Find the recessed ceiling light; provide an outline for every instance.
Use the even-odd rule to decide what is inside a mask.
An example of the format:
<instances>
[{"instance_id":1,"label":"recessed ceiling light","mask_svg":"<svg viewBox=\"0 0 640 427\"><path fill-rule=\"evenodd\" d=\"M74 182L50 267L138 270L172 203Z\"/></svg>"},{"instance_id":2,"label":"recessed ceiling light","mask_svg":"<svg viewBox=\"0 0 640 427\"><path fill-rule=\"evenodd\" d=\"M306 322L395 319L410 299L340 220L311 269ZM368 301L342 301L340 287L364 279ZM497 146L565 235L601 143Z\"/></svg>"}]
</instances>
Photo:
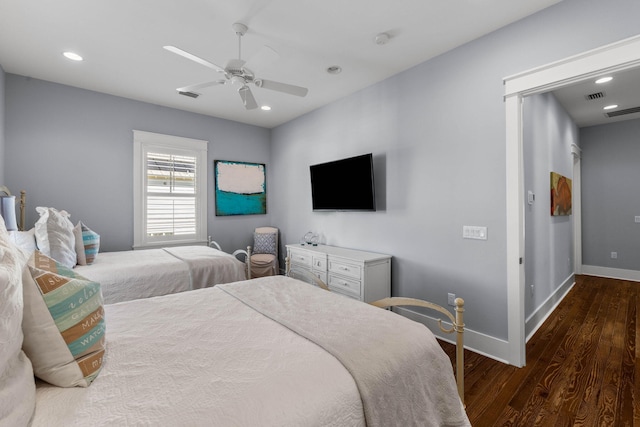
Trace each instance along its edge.
<instances>
[{"instance_id":1,"label":"recessed ceiling light","mask_svg":"<svg viewBox=\"0 0 640 427\"><path fill-rule=\"evenodd\" d=\"M596 84L601 84L606 83L612 80L613 78L609 76L607 77L603 77L595 81Z\"/></svg>"},{"instance_id":2,"label":"recessed ceiling light","mask_svg":"<svg viewBox=\"0 0 640 427\"><path fill-rule=\"evenodd\" d=\"M267 105L263 105L262 107L261 105L261 109L264 111L270 111L271 109L271 107Z\"/></svg>"},{"instance_id":3,"label":"recessed ceiling light","mask_svg":"<svg viewBox=\"0 0 640 427\"><path fill-rule=\"evenodd\" d=\"M83 57L73 52L67 51L63 53L64 56L69 59L75 61L82 61L83 59Z\"/></svg>"},{"instance_id":4,"label":"recessed ceiling light","mask_svg":"<svg viewBox=\"0 0 640 427\"><path fill-rule=\"evenodd\" d=\"M617 108L618 106L617 104L614 104L610 105L606 106L605 105L604 110L608 110Z\"/></svg>"},{"instance_id":5,"label":"recessed ceiling light","mask_svg":"<svg viewBox=\"0 0 640 427\"><path fill-rule=\"evenodd\" d=\"M342 69L341 67L337 65L334 65L329 67L325 70L330 74L337 74L341 73Z\"/></svg>"}]
</instances>

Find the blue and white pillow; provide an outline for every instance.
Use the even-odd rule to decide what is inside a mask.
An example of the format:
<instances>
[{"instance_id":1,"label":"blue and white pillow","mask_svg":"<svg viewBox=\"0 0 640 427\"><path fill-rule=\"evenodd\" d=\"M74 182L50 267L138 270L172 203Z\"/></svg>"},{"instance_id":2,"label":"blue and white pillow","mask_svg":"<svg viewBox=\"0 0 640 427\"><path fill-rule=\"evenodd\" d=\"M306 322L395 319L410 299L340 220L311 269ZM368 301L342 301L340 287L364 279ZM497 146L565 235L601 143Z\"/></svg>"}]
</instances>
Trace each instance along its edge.
<instances>
[{"instance_id":1,"label":"blue and white pillow","mask_svg":"<svg viewBox=\"0 0 640 427\"><path fill-rule=\"evenodd\" d=\"M270 254L277 255L276 240L276 234L272 233L264 234L266 233L254 233L254 243L253 254Z\"/></svg>"},{"instance_id":2,"label":"blue and white pillow","mask_svg":"<svg viewBox=\"0 0 640 427\"><path fill-rule=\"evenodd\" d=\"M99 251L100 239L100 235L87 227L87 226L80 221L74 228L75 242L75 249L77 257L77 265L91 265L95 260Z\"/></svg>"},{"instance_id":3,"label":"blue and white pillow","mask_svg":"<svg viewBox=\"0 0 640 427\"><path fill-rule=\"evenodd\" d=\"M24 336L23 348L32 363L35 376L54 385L61 387L88 387L101 370L106 348L103 300L99 283L86 279L55 260L35 250L28 264L29 274L23 274L24 306L24 315L22 321Z\"/></svg>"}]
</instances>

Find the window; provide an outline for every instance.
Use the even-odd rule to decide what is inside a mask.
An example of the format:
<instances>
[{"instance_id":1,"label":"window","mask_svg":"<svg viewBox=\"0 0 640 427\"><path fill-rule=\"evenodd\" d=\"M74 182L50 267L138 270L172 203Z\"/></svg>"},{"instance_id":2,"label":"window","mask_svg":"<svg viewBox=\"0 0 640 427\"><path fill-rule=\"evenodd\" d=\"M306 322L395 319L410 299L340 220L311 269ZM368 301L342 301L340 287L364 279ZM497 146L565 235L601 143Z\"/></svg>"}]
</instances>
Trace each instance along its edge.
<instances>
[{"instance_id":1,"label":"window","mask_svg":"<svg viewBox=\"0 0 640 427\"><path fill-rule=\"evenodd\" d=\"M207 228L207 187L206 177L207 141L204 141L140 131L134 131L134 248L178 244L206 242Z\"/></svg>"}]
</instances>

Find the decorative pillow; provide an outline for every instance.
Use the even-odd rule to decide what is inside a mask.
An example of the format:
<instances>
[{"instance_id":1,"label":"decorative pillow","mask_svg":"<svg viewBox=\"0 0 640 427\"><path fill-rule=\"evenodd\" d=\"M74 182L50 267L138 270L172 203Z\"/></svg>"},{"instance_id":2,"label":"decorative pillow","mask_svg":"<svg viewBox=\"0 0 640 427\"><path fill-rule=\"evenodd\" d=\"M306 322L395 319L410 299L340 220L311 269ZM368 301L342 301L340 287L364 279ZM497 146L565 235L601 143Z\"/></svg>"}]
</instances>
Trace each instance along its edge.
<instances>
[{"instance_id":1,"label":"decorative pillow","mask_svg":"<svg viewBox=\"0 0 640 427\"><path fill-rule=\"evenodd\" d=\"M22 328L23 308L23 293L21 276L26 260L11 243L3 221L0 216L0 425L15 426L28 425L35 410L35 385L31 363L22 350L23 338Z\"/></svg>"},{"instance_id":2,"label":"decorative pillow","mask_svg":"<svg viewBox=\"0 0 640 427\"><path fill-rule=\"evenodd\" d=\"M15 246L19 249L25 254L27 259L31 256L31 255L37 248L36 243L35 232L35 228L32 228L28 231L13 231L10 236Z\"/></svg>"},{"instance_id":3,"label":"decorative pillow","mask_svg":"<svg viewBox=\"0 0 640 427\"><path fill-rule=\"evenodd\" d=\"M59 211L53 208L40 207L36 207L36 211L40 214L40 218L35 225L35 232L38 249L44 254L54 259L66 267L71 268L76 265L77 259L75 248L75 237L73 231L74 226L69 219L69 214L65 211Z\"/></svg>"},{"instance_id":4,"label":"decorative pillow","mask_svg":"<svg viewBox=\"0 0 640 427\"><path fill-rule=\"evenodd\" d=\"M103 301L99 284L84 278L61 264L36 250L29 261L30 280L23 278L25 307L23 323L24 339L23 349L31 361L35 375L43 380L60 387L89 386L99 373L105 353L105 327Z\"/></svg>"},{"instance_id":5,"label":"decorative pillow","mask_svg":"<svg viewBox=\"0 0 640 427\"><path fill-rule=\"evenodd\" d=\"M276 240L276 234L272 233L264 234L266 233L254 233L254 244L253 253L258 254L270 254L277 255Z\"/></svg>"},{"instance_id":6,"label":"decorative pillow","mask_svg":"<svg viewBox=\"0 0 640 427\"><path fill-rule=\"evenodd\" d=\"M90 229L80 221L74 228L75 242L75 249L77 257L77 265L91 265L94 261L99 251L100 235Z\"/></svg>"}]
</instances>

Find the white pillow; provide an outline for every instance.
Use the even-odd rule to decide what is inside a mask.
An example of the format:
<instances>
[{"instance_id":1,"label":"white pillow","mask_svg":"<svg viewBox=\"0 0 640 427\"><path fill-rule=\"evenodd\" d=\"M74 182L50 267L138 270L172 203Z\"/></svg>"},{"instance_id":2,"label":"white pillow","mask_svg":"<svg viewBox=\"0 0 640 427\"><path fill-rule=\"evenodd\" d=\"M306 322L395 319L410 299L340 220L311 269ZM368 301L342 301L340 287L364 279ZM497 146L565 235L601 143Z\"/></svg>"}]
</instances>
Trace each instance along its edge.
<instances>
[{"instance_id":1,"label":"white pillow","mask_svg":"<svg viewBox=\"0 0 640 427\"><path fill-rule=\"evenodd\" d=\"M41 207L36 207L36 211L40 214L40 218L35 224L35 233L37 245L40 251L68 268L72 268L76 265L77 259L75 248L74 226L69 219L69 214L65 211L59 211L53 208Z\"/></svg>"},{"instance_id":2,"label":"white pillow","mask_svg":"<svg viewBox=\"0 0 640 427\"><path fill-rule=\"evenodd\" d=\"M23 338L22 328L23 308L23 299L22 276L25 260L16 248L10 241L4 222L0 216L0 388L0 425L16 426L21 425L29 425L35 409L35 384L31 363L22 350Z\"/></svg>"},{"instance_id":3,"label":"white pillow","mask_svg":"<svg viewBox=\"0 0 640 427\"><path fill-rule=\"evenodd\" d=\"M10 233L11 240L13 241L14 245L24 253L28 259L31 255L37 248L36 243L35 232L35 228L31 228L30 230L26 231L14 231Z\"/></svg>"}]
</instances>

